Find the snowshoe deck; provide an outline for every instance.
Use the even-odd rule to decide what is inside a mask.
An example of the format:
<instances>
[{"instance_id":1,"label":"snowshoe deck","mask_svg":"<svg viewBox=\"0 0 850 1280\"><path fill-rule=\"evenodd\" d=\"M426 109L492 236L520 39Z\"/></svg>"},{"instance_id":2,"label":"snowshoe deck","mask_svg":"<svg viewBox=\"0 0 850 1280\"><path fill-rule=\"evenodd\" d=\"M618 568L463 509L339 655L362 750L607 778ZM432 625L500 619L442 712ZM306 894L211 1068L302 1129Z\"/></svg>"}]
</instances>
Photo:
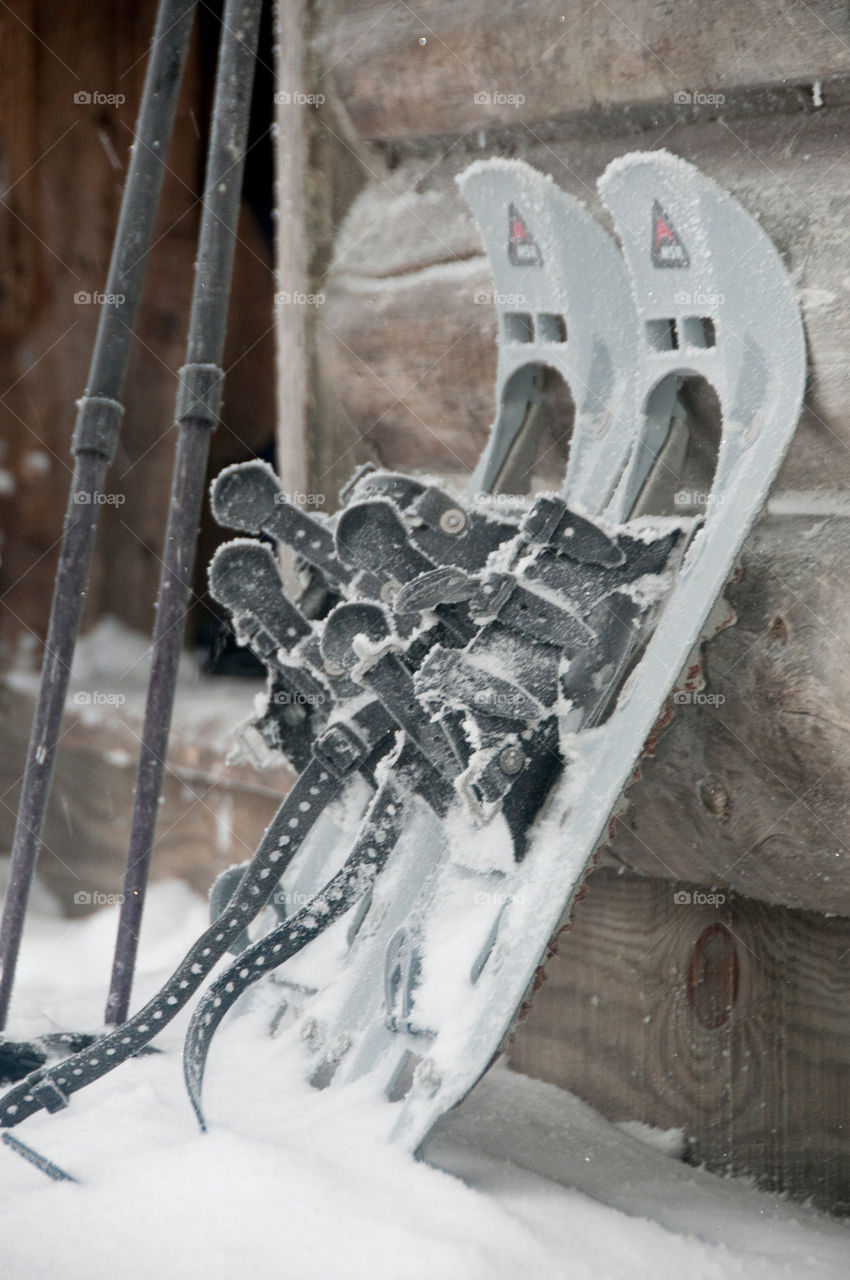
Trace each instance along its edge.
<instances>
[{"instance_id":1,"label":"snowshoe deck","mask_svg":"<svg viewBox=\"0 0 850 1280\"><path fill-rule=\"evenodd\" d=\"M484 1072L513 1024L550 940L564 920L620 795L724 584L792 435L802 399L805 362L800 317L779 257L761 229L725 192L675 156L653 153L628 156L611 166L600 186L623 249L555 184L516 161L473 164L461 184L482 225L500 305L499 414L487 449L465 497L408 477L365 468L347 487L344 510L328 521L286 503L269 468L257 463L229 469L215 482L212 507L221 521L246 533L270 535L296 548L324 602L321 619L287 600L269 549L243 538L221 549L211 569L211 587L271 674L268 706L256 725L268 748L285 752L303 772L249 866L223 880L214 899L221 911L165 988L124 1026L59 1065L40 1067L0 1100L0 1125L11 1125L40 1108L59 1109L71 1093L141 1048L192 995L228 947L240 953L198 1003L186 1038L186 1086L200 1119L204 1068L215 1029L246 987L289 962L279 975L293 1025L284 1034L314 1086L337 1087L367 1078L397 1111L394 1138L412 1150ZM711 381L724 414L717 465L703 516L635 516L667 451L680 381L695 373ZM559 368L574 392L576 418L563 493L496 505L486 495L519 464L538 365ZM271 900L280 918L270 932L252 941L245 928ZM315 965L316 949L333 935L332 963Z\"/></svg>"}]
</instances>

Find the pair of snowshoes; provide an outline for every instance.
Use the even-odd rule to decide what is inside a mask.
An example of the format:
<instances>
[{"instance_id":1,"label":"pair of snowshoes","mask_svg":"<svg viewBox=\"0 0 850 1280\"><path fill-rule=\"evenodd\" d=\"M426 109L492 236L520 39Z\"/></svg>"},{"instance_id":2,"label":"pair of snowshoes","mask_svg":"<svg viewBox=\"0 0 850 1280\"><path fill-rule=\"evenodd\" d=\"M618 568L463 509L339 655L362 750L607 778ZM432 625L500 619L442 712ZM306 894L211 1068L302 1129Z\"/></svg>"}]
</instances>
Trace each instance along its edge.
<instances>
[{"instance_id":1,"label":"pair of snowshoes","mask_svg":"<svg viewBox=\"0 0 850 1280\"><path fill-rule=\"evenodd\" d=\"M395 1113L393 1140L415 1150L439 1116L463 1097L485 1070L511 1030L551 939L565 919L619 798L730 573L794 431L803 395L806 353L799 313L779 256L757 224L726 193L684 161L659 152L629 155L611 165L599 185L621 247L581 205L522 162L475 163L459 180L487 244L499 314L498 418L467 493L367 466L354 475L338 515L324 519L288 502L269 467L253 462L226 470L213 485L212 503L219 522L249 535L221 547L209 571L213 595L230 611L237 634L269 668L268 704L251 731L266 751L283 753L301 773L250 863L225 873L213 890L213 921L163 989L128 1021L63 1061L41 1065L0 1099L0 1126L13 1126L39 1109L61 1110L75 1091L140 1051L192 996L228 949L237 957L203 994L192 1016L183 1057L186 1085L200 1121L204 1070L214 1031L244 991L262 978L276 983L279 1011L312 1086L337 1088L366 1078ZM678 389L691 376L712 384L723 414L713 474L694 510L647 514L683 449ZM576 402L568 465L561 493L498 500L495 494L528 469L527 441L542 369L560 373ZM298 601L287 598L268 539L295 549L307 583ZM250 927L260 917L268 930L255 938Z\"/></svg>"}]
</instances>

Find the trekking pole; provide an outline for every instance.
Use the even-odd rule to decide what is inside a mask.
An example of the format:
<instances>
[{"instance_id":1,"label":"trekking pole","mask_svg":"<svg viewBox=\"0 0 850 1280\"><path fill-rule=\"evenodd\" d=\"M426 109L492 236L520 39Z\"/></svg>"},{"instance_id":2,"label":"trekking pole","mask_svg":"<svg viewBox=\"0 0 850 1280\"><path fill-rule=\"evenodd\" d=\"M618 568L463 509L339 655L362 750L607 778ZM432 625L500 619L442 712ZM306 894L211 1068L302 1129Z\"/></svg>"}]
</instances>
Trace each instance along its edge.
<instances>
[{"instance_id":1,"label":"trekking pole","mask_svg":"<svg viewBox=\"0 0 850 1280\"><path fill-rule=\"evenodd\" d=\"M102 304L86 390L80 401L72 442L74 467L59 556L39 690L32 727L13 842L9 882L0 931L0 1031L5 1026L31 885L40 846L61 721L90 568L100 508L97 498L115 454L123 411L121 399L144 277L197 0L162 0L159 8L105 292L108 297L121 296L121 305Z\"/></svg>"},{"instance_id":2,"label":"trekking pole","mask_svg":"<svg viewBox=\"0 0 850 1280\"><path fill-rule=\"evenodd\" d=\"M120 916L105 1018L108 1025L123 1022L127 1017L181 651L194 567L197 534L205 487L210 435L218 422L223 376L222 363L261 8L261 0L227 0L222 21L200 233L187 344L187 361L181 370L175 412L178 440L159 586L149 681Z\"/></svg>"}]
</instances>

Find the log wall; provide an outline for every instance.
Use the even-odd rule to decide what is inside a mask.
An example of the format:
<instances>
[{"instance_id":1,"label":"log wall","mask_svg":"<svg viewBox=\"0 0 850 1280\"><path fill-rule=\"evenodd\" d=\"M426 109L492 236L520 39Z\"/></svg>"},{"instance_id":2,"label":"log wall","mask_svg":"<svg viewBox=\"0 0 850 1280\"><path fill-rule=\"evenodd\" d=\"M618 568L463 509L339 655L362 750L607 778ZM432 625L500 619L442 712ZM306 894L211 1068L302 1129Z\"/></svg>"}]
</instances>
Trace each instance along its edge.
<instances>
[{"instance_id":1,"label":"log wall","mask_svg":"<svg viewBox=\"0 0 850 1280\"><path fill-rule=\"evenodd\" d=\"M464 481L480 452L495 412L496 320L493 307L481 303L491 284L478 233L453 178L480 154L516 155L545 171L600 215L594 182L612 159L630 149L664 147L686 157L724 185L756 216L777 245L798 290L807 333L810 373L804 414L774 490L773 504L744 549L741 580L729 594L739 622L712 641L702 665L714 702L679 707L633 788L630 815L618 823L612 854L641 872L703 883L726 878L740 892L791 907L850 913L846 756L846 520L850 512L850 384L845 353L850 343L850 240L846 226L850 173L843 161L850 110L846 106L846 21L836 7L791 6L761 39L755 11L718 4L698 23L692 7L629 4L592 20L583 5L565 11L570 33L543 52L549 19L539 5L508 6L493 42L474 5L434 5L414 16L367 5L346 5L314 36L314 83L334 86L339 95L314 114L314 131L337 136L343 119L366 178L344 220L321 284L327 300L314 321L321 395L342 405L342 417L321 424L322 457L313 479L330 500L355 456ZM513 108L513 120L471 100L486 56L486 82L509 90L526 74L545 93ZM629 59L603 58L613 26L638 33ZM676 93L725 97L721 105L673 102ZM796 46L805 34L805 66Z\"/></svg>"},{"instance_id":2,"label":"log wall","mask_svg":"<svg viewBox=\"0 0 850 1280\"><path fill-rule=\"evenodd\" d=\"M850 177L845 159L850 113L850 16L840 4L748 5L574 0L554 10L534 0L428 0L414 9L370 0L342 0L319 15L310 43L313 87L327 96L310 118L314 142L346 162L330 169L326 201L354 192L328 260L316 263L314 285L327 299L312 319L318 402L335 408L309 424L313 483L331 502L354 462L364 458L465 483L495 414L496 316L480 299L492 286L480 239L453 179L467 164L483 156L519 157L547 173L604 220L595 183L610 161L628 150L665 148L691 161L733 193L775 241L798 292L807 335L810 373L802 419L767 510L748 541L727 597L737 623L720 631L701 654L701 680L713 700L673 706L652 740L589 887L511 1052L514 1066L570 1087L612 1116L685 1129L692 1158L846 1210L850 1205L850 1151L841 1085L850 1066L844 969L850 925L847 553L850 506L850 238L846 222Z\"/></svg>"},{"instance_id":3,"label":"log wall","mask_svg":"<svg viewBox=\"0 0 850 1280\"><path fill-rule=\"evenodd\" d=\"M670 102L674 95L712 94L751 100L754 93L778 94L788 84L810 84L850 72L849 23L846 7L832 0L789 4L780 13L770 0L757 0L743 8L733 0L695 1L615 0L600 7L589 0L570 0L556 8L530 0L505 0L495 5L485 0L424 0L414 8L371 0L340 0L328 9L315 45L322 81L330 84L358 137L378 142L445 135L452 138L496 124L544 125L582 114L586 132L597 127L599 112Z\"/></svg>"},{"instance_id":4,"label":"log wall","mask_svg":"<svg viewBox=\"0 0 850 1280\"><path fill-rule=\"evenodd\" d=\"M701 893L688 885L605 871L592 875L586 896L576 907L572 928L562 935L527 1022L520 1027L510 1057L515 1068L572 1089L614 1120L636 1120L665 1129L681 1128L687 1140L687 1159L720 1172L755 1176L761 1184L815 1200L819 1205L850 1213L850 1107L846 1087L850 1017L850 919L773 907L721 890Z\"/></svg>"}]
</instances>

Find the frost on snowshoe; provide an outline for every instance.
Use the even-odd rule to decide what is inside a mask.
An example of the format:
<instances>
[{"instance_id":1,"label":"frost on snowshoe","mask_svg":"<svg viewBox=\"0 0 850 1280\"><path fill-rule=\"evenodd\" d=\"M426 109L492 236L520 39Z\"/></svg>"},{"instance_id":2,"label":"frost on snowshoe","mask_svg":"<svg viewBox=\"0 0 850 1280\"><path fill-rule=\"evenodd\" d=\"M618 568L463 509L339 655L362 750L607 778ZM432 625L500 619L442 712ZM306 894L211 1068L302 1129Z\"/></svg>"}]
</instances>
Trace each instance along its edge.
<instances>
[{"instance_id":1,"label":"frost on snowshoe","mask_svg":"<svg viewBox=\"0 0 850 1280\"><path fill-rule=\"evenodd\" d=\"M501 299L496 421L468 493L368 466L349 481L338 516L311 515L288 503L271 468L259 462L228 468L213 485L213 512L226 527L292 547L306 571L307 585L297 600L288 598L269 546L243 537L221 548L211 568L211 590L269 672L268 701L256 724L268 747L286 755L301 772L250 863L227 873L214 893L214 920L162 991L124 1025L59 1065L41 1065L0 1100L0 1126L66 1105L70 1094L141 1048L189 999L228 948L240 953L195 1006L183 1057L187 1089L201 1123L204 1070L214 1032L243 991L340 927L332 970L308 984L282 976L305 1078L320 1087L368 1079L396 1111L393 1139L412 1149L483 1073L509 1030L547 946L573 901L590 859L758 512L796 424L803 391L804 349L798 310L778 255L755 222L726 194L684 162L657 152L618 160L600 184L621 248L575 201L519 161L478 162L460 179L479 220L499 299L524 296L522 315ZM714 478L704 516L635 517L664 461L682 378L705 377L717 392L723 416ZM573 391L576 414L562 491L497 506L486 496L516 471L535 390L534 366L556 368ZM265 937L248 932L268 902L276 914Z\"/></svg>"},{"instance_id":2,"label":"frost on snowshoe","mask_svg":"<svg viewBox=\"0 0 850 1280\"><path fill-rule=\"evenodd\" d=\"M338 605L287 651L287 663L335 683L328 721L342 724L365 695L387 715L405 744L408 789L440 824L454 810L472 829L501 824L511 865L521 865L535 821L565 763L560 740L565 724L573 731L603 719L611 697L649 634L695 522L691 519L616 529L573 510L554 494L528 501L507 520L483 514L478 500L371 470L347 490L348 502L332 522L336 561L351 570ZM283 901L307 900L307 905L279 922L264 939L239 938L243 953L197 1006L187 1038L185 1064L187 1086L199 1117L203 1118L200 1093L212 1033L242 991L288 959L320 926L355 906L352 886L380 895L378 872L369 875L344 849L319 854L307 847L300 861L312 864L306 881L283 878ZM229 604L237 618L252 613L252 638L280 630L278 601L263 603L247 575L238 574ZM397 871L400 854L377 840L367 811L357 847L371 847L383 875ZM351 947L374 931L368 904L359 917ZM403 1008L414 1007L416 980L406 971ZM431 858L422 859L424 881L433 855L440 857L444 841L432 842ZM398 1035L405 1021L392 1010L385 1015ZM316 560L325 559L329 540L316 538ZM399 965L398 929L391 946L393 973ZM227 873L226 892L239 880L238 869ZM409 822L394 828L393 841L401 841ZM297 889L312 880L312 894Z\"/></svg>"}]
</instances>

